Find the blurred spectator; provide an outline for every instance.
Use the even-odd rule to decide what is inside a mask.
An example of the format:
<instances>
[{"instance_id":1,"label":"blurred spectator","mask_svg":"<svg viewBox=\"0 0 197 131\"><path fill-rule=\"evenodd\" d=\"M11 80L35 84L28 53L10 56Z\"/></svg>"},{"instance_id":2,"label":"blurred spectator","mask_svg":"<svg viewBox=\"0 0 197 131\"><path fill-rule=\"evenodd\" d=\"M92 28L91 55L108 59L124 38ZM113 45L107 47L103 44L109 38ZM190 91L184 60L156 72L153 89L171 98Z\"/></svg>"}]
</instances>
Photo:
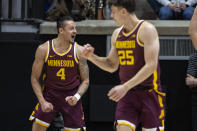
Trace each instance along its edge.
<instances>
[{"instance_id":1,"label":"blurred spectator","mask_svg":"<svg viewBox=\"0 0 197 131\"><path fill-rule=\"evenodd\" d=\"M159 12L161 5L157 0L147 0L147 1L157 16L159 15Z\"/></svg>"},{"instance_id":2,"label":"blurred spectator","mask_svg":"<svg viewBox=\"0 0 197 131\"><path fill-rule=\"evenodd\" d=\"M159 3L163 5L160 9L159 14L159 18L162 20L171 20L175 19L175 20L177 19L190 20L192 17L194 11L194 7L193 7L197 2L196 0L157 0Z\"/></svg>"},{"instance_id":3,"label":"blurred spectator","mask_svg":"<svg viewBox=\"0 0 197 131\"><path fill-rule=\"evenodd\" d=\"M186 81L186 85L190 87L192 92L192 131L197 131L197 124L196 126L197 120L197 51L195 51L190 57L190 58L188 62L187 74Z\"/></svg>"},{"instance_id":4,"label":"blurred spectator","mask_svg":"<svg viewBox=\"0 0 197 131\"><path fill-rule=\"evenodd\" d=\"M59 17L63 16L68 15L72 16L76 21L86 19L95 19L95 0L48 0L45 6L46 18L46 20L52 21L56 21ZM74 14L72 13L74 2L79 8L79 14Z\"/></svg>"},{"instance_id":5,"label":"blurred spectator","mask_svg":"<svg viewBox=\"0 0 197 131\"><path fill-rule=\"evenodd\" d=\"M197 21L197 6L194 11L194 13L192 17L192 19L189 26L189 33L192 40L193 45L195 48L195 52L191 55L188 63L187 74L186 81L186 85L187 85L191 88L192 94L192 131L197 131L197 123L196 125L197 121L197 23L196 25Z\"/></svg>"},{"instance_id":6,"label":"blurred spectator","mask_svg":"<svg viewBox=\"0 0 197 131\"><path fill-rule=\"evenodd\" d=\"M81 10L81 15L84 17L86 17L86 19L95 19L96 13L96 0L81 0L82 2L83 7L82 5L83 8Z\"/></svg>"},{"instance_id":7,"label":"blurred spectator","mask_svg":"<svg viewBox=\"0 0 197 131\"><path fill-rule=\"evenodd\" d=\"M46 8L46 20L52 21L56 21L59 17L64 15L68 15L70 14L65 1L67 0L48 0L48 1L45 8Z\"/></svg>"}]
</instances>

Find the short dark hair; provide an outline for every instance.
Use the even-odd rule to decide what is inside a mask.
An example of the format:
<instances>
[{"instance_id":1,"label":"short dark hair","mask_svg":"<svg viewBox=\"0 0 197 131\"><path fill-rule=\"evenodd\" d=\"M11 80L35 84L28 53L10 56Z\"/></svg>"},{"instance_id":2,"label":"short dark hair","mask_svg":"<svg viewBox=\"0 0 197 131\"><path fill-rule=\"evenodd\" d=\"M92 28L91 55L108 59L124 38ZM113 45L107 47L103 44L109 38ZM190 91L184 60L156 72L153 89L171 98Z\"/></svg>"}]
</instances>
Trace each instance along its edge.
<instances>
[{"instance_id":1,"label":"short dark hair","mask_svg":"<svg viewBox=\"0 0 197 131\"><path fill-rule=\"evenodd\" d=\"M74 21L74 19L70 16L62 16L64 17L59 17L61 18L57 19L57 30L59 34L59 28L64 28L65 24L64 26L64 21Z\"/></svg>"},{"instance_id":2,"label":"short dark hair","mask_svg":"<svg viewBox=\"0 0 197 131\"><path fill-rule=\"evenodd\" d=\"M134 12L136 8L136 4L135 0L108 0L108 3L111 8L112 4L113 6L125 8L129 13L134 13Z\"/></svg>"}]
</instances>

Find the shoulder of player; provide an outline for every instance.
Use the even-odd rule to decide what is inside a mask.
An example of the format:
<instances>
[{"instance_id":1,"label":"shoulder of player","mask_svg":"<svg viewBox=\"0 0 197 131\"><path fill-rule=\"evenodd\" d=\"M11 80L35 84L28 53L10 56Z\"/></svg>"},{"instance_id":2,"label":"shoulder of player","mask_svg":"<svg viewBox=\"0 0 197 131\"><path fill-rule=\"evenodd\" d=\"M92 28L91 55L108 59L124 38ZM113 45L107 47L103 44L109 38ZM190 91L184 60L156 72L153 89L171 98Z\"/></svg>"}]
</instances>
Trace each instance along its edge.
<instances>
[{"instance_id":1,"label":"shoulder of player","mask_svg":"<svg viewBox=\"0 0 197 131\"><path fill-rule=\"evenodd\" d=\"M118 35L123 27L122 26L114 30L113 35L112 33L111 41L112 45L114 45L116 40L118 36Z\"/></svg>"},{"instance_id":2,"label":"shoulder of player","mask_svg":"<svg viewBox=\"0 0 197 131\"><path fill-rule=\"evenodd\" d=\"M81 59L80 55L83 48L84 47L80 45L76 42L75 41L76 47L76 52L77 56L79 59L80 60Z\"/></svg>"},{"instance_id":3,"label":"shoulder of player","mask_svg":"<svg viewBox=\"0 0 197 131\"><path fill-rule=\"evenodd\" d=\"M140 40L144 41L142 40L144 39L148 39L154 37L156 37L158 35L157 32L157 31L153 24L150 23L146 21L144 21L144 22L141 26L139 30L139 36Z\"/></svg>"},{"instance_id":4,"label":"shoulder of player","mask_svg":"<svg viewBox=\"0 0 197 131\"><path fill-rule=\"evenodd\" d=\"M79 52L81 50L82 46L80 45L76 42L75 41L76 47L76 51Z\"/></svg>"},{"instance_id":5,"label":"shoulder of player","mask_svg":"<svg viewBox=\"0 0 197 131\"><path fill-rule=\"evenodd\" d=\"M117 37L117 36L123 27L122 26L114 30L113 35L112 33L112 37L115 36L113 37Z\"/></svg>"},{"instance_id":6,"label":"shoulder of player","mask_svg":"<svg viewBox=\"0 0 197 131\"><path fill-rule=\"evenodd\" d=\"M142 31L143 29L143 33L145 30L145 32L149 32L156 31L156 29L154 25L146 21L144 21L141 26L142 27L140 27Z\"/></svg>"},{"instance_id":7,"label":"shoulder of player","mask_svg":"<svg viewBox=\"0 0 197 131\"><path fill-rule=\"evenodd\" d=\"M37 49L36 53L39 54L40 57L45 57L48 47L46 46L48 46L47 43L47 42L44 43L39 45Z\"/></svg>"}]
</instances>

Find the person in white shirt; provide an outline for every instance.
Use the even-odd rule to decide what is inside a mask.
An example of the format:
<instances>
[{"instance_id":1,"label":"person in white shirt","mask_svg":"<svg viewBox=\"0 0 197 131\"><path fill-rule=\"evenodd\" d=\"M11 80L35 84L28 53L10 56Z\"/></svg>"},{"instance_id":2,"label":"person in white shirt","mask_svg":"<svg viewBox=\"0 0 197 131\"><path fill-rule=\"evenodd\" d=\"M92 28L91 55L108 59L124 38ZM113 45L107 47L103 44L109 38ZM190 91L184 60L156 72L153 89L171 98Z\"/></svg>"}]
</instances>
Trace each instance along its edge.
<instances>
[{"instance_id":1,"label":"person in white shirt","mask_svg":"<svg viewBox=\"0 0 197 131\"><path fill-rule=\"evenodd\" d=\"M194 10L194 7L193 7L197 2L197 0L155 0L158 2L163 6L160 8L159 15L160 20L171 20L175 19L176 21L176 19L191 20Z\"/></svg>"}]
</instances>

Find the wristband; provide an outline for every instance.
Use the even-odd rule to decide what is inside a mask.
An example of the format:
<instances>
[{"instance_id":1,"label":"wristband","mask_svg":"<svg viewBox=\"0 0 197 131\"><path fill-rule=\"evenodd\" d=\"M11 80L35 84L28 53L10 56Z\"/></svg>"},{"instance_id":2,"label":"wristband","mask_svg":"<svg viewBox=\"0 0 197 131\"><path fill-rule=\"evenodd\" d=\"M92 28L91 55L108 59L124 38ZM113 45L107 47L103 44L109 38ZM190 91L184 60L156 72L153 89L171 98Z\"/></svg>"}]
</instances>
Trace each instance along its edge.
<instances>
[{"instance_id":1,"label":"wristband","mask_svg":"<svg viewBox=\"0 0 197 131\"><path fill-rule=\"evenodd\" d=\"M77 98L78 101L81 97L79 94L80 93L76 93L74 96Z\"/></svg>"}]
</instances>

